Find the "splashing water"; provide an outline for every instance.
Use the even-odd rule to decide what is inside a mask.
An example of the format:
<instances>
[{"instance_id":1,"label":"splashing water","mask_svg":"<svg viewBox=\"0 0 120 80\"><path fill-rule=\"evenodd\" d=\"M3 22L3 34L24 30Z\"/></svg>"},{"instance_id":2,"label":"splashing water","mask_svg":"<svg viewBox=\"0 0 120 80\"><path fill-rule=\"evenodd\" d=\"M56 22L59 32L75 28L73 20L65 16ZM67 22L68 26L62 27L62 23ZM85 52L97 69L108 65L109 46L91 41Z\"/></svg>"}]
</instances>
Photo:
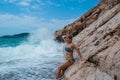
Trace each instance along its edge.
<instances>
[{"instance_id":1,"label":"splashing water","mask_svg":"<svg viewBox=\"0 0 120 80\"><path fill-rule=\"evenodd\" d=\"M37 31L30 35L27 42L22 43L19 45L15 47L10 47L12 46L6 47L1 47L0 50L0 80L54 80L55 76L55 72L57 67L59 64L63 59L62 49L62 45L54 41L54 37L52 33L49 30L45 29L41 29Z\"/></svg>"}]
</instances>

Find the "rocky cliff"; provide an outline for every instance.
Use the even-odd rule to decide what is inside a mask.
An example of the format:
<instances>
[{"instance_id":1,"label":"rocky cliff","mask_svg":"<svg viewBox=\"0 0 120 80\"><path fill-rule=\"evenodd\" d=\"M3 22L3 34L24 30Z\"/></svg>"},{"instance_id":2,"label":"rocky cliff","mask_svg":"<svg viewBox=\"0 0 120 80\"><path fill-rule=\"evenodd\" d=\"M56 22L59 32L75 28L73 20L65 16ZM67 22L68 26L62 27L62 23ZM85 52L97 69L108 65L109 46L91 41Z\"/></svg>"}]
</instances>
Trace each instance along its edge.
<instances>
[{"instance_id":1,"label":"rocky cliff","mask_svg":"<svg viewBox=\"0 0 120 80\"><path fill-rule=\"evenodd\" d=\"M97 6L89 11L78 19L72 23L64 27L64 29L59 30L55 32L55 34L56 40L61 41L63 41L62 40L61 36L65 34L71 34L74 36L73 40L77 45L79 47L82 54L82 55L86 57L87 61L85 62L78 61L70 67L69 67L65 73L64 78L63 80L120 80L120 0L102 0Z\"/></svg>"}]
</instances>

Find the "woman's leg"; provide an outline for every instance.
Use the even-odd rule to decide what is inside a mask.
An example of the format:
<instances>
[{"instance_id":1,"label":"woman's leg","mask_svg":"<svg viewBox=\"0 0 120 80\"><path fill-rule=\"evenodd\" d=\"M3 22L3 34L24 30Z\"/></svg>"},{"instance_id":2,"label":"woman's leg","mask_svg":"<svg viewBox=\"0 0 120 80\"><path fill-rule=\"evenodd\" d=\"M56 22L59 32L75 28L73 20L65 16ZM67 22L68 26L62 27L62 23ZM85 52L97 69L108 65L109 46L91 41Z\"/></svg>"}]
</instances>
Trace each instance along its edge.
<instances>
[{"instance_id":1,"label":"woman's leg","mask_svg":"<svg viewBox=\"0 0 120 80\"><path fill-rule=\"evenodd\" d=\"M66 69L74 63L75 62L70 61L72 62L65 62L61 65L59 66L57 71L56 78L57 79L61 77L61 75L62 77Z\"/></svg>"}]
</instances>

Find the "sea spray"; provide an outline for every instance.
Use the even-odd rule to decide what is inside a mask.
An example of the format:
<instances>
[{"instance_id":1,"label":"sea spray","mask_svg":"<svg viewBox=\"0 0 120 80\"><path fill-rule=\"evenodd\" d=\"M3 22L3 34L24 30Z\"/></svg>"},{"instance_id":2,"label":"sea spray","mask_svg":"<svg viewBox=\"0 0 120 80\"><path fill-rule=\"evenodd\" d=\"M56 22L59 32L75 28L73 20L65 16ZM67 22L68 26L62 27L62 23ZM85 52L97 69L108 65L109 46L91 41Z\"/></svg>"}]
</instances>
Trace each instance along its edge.
<instances>
[{"instance_id":1,"label":"sea spray","mask_svg":"<svg viewBox=\"0 0 120 80\"><path fill-rule=\"evenodd\" d=\"M53 34L47 29L43 28L41 29L40 29L31 34L26 43L26 41L15 47L10 46L8 47L1 47L0 50L0 80L54 80L55 76L55 73L56 69L60 62L62 62L63 59L62 48L61 44L58 43L54 41L54 37Z\"/></svg>"}]
</instances>

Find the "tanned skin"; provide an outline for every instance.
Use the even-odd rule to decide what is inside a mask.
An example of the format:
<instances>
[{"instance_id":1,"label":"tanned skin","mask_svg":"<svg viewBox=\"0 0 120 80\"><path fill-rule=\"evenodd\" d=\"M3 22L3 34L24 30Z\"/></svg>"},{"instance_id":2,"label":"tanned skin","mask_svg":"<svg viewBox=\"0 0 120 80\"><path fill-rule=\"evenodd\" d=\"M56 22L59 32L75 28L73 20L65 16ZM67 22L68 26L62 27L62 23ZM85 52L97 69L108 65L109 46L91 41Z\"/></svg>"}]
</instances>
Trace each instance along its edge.
<instances>
[{"instance_id":1,"label":"tanned skin","mask_svg":"<svg viewBox=\"0 0 120 80\"><path fill-rule=\"evenodd\" d=\"M85 59L81 54L79 49L72 41L72 39L67 36L63 36L63 38L67 46L73 50L75 50L78 54L80 57L81 61L85 60ZM56 79L57 79L63 76L66 69L74 63L74 61L69 61L71 62L66 61L64 62L59 66L57 70ZM66 53L65 57L71 59L73 59L73 52L66 52Z\"/></svg>"}]
</instances>

